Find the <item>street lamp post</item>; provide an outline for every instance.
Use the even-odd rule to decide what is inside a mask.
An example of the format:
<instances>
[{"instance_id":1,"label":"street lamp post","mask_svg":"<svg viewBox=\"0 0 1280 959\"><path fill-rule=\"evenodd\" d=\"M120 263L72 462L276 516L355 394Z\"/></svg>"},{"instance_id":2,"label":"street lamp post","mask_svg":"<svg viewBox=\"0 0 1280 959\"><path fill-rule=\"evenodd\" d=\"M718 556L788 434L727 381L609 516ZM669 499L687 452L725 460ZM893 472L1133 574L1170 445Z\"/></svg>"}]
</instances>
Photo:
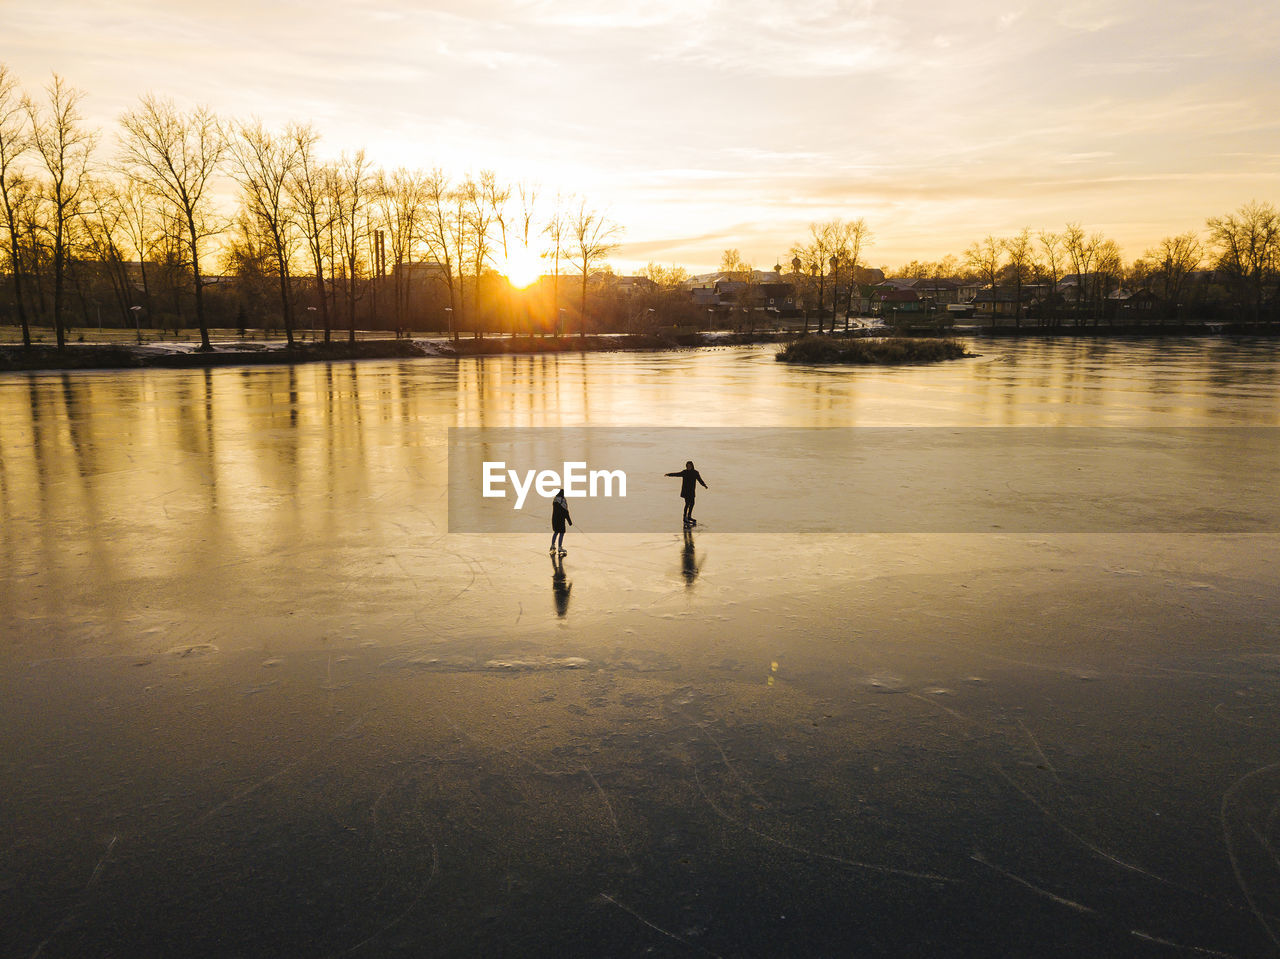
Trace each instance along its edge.
<instances>
[{"instance_id":1,"label":"street lamp post","mask_svg":"<svg viewBox=\"0 0 1280 959\"><path fill-rule=\"evenodd\" d=\"M838 275L837 271L839 260L838 254L833 254L829 261L831 268L833 291L832 318L831 333L834 334L836 325L838 293Z\"/></svg>"},{"instance_id":2,"label":"street lamp post","mask_svg":"<svg viewBox=\"0 0 1280 959\"><path fill-rule=\"evenodd\" d=\"M140 312L143 308L139 305L130 306L130 311L133 312L135 318L136 340L138 344L142 344L142 339L140 329Z\"/></svg>"},{"instance_id":3,"label":"street lamp post","mask_svg":"<svg viewBox=\"0 0 1280 959\"><path fill-rule=\"evenodd\" d=\"M800 272L802 266L802 262L798 256L793 256L791 263L792 271L793 309L795 305L794 297L798 295L798 287L797 278ZM806 309L805 316L804 334L808 335L808 315Z\"/></svg>"},{"instance_id":4,"label":"street lamp post","mask_svg":"<svg viewBox=\"0 0 1280 959\"><path fill-rule=\"evenodd\" d=\"M821 335L823 331L823 324L824 282L825 278L822 272L822 267L819 261L815 261L810 263L810 273L818 280L819 286L818 311L818 334Z\"/></svg>"}]
</instances>

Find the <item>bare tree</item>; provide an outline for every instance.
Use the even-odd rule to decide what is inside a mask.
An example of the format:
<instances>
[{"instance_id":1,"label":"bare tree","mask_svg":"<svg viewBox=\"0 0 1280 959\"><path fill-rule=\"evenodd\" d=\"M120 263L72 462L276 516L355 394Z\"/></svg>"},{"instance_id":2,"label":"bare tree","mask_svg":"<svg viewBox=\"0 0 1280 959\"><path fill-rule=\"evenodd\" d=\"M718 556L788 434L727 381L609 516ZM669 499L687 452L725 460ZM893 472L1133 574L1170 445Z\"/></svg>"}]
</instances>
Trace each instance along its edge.
<instances>
[{"instance_id":1,"label":"bare tree","mask_svg":"<svg viewBox=\"0 0 1280 959\"><path fill-rule=\"evenodd\" d=\"M677 266L665 267L651 261L640 273L659 288L672 289L681 287L690 278L686 269Z\"/></svg>"},{"instance_id":2,"label":"bare tree","mask_svg":"<svg viewBox=\"0 0 1280 959\"><path fill-rule=\"evenodd\" d=\"M494 174L489 171L482 171L479 179L469 176L460 189L467 210L465 223L470 245L470 254L472 259L475 321L474 334L477 338L483 338L483 322L480 313L480 293L481 279L486 262L491 258L490 245L493 220L493 209L488 200L488 188L486 181L493 182Z\"/></svg>"},{"instance_id":3,"label":"bare tree","mask_svg":"<svg viewBox=\"0 0 1280 959\"><path fill-rule=\"evenodd\" d=\"M1002 244L991 234L984 239L974 243L965 252L965 263L991 289L992 303L992 322L993 328L996 320L998 301L998 283L1002 267Z\"/></svg>"},{"instance_id":4,"label":"bare tree","mask_svg":"<svg viewBox=\"0 0 1280 959\"><path fill-rule=\"evenodd\" d=\"M34 147L42 162L47 178L44 183L43 200L48 210L47 228L52 238L54 284L53 295L53 317L58 349L65 349L64 291L71 232L87 187L89 161L97 140L96 135L85 128L79 110L82 92L68 85L55 73L46 88L48 108L42 108L29 99L25 102L31 123Z\"/></svg>"},{"instance_id":5,"label":"bare tree","mask_svg":"<svg viewBox=\"0 0 1280 959\"><path fill-rule=\"evenodd\" d=\"M569 220L565 207L565 198L557 194L553 207L543 231L547 238L549 245L545 254L552 259L553 270L552 275L552 303L554 336L558 337L561 332L559 305L560 260L565 253Z\"/></svg>"},{"instance_id":6,"label":"bare tree","mask_svg":"<svg viewBox=\"0 0 1280 959\"><path fill-rule=\"evenodd\" d=\"M238 297L237 322L242 337L249 325L260 326L266 334L275 327L268 305L271 300L276 270L275 253L269 234L255 216L247 209L242 209L231 225L223 246L224 268L234 280L234 288Z\"/></svg>"},{"instance_id":7,"label":"bare tree","mask_svg":"<svg viewBox=\"0 0 1280 959\"><path fill-rule=\"evenodd\" d=\"M1035 272L1034 249L1029 228L1024 228L1021 232L1000 242L1007 255L1007 261L1004 272L1014 289L1014 317L1015 327L1020 327L1023 287Z\"/></svg>"},{"instance_id":8,"label":"bare tree","mask_svg":"<svg viewBox=\"0 0 1280 959\"><path fill-rule=\"evenodd\" d=\"M94 179L88 189L90 201L82 211L88 251L106 276L119 311L123 327L131 317L132 284L124 251L128 244L127 215L124 201L115 185L108 181Z\"/></svg>"},{"instance_id":9,"label":"bare tree","mask_svg":"<svg viewBox=\"0 0 1280 959\"><path fill-rule=\"evenodd\" d=\"M1189 277L1203 262L1204 252L1199 236L1193 230L1178 235L1164 237L1156 247L1147 251L1146 256L1154 265L1153 275L1161 282L1161 292L1167 311L1171 310L1176 321L1181 308L1183 297Z\"/></svg>"},{"instance_id":10,"label":"bare tree","mask_svg":"<svg viewBox=\"0 0 1280 959\"><path fill-rule=\"evenodd\" d=\"M390 239L393 264L392 270L395 325L398 331L405 328L408 304L409 278L404 265L413 262L415 247L421 240L429 194L429 178L420 171L412 171L401 168L388 175L381 171L377 174L375 191L380 225L384 228Z\"/></svg>"},{"instance_id":11,"label":"bare tree","mask_svg":"<svg viewBox=\"0 0 1280 959\"><path fill-rule=\"evenodd\" d=\"M737 284L733 297L739 310L749 316L757 299L759 288L754 267L743 258L737 248L723 250L720 266L720 273L731 282Z\"/></svg>"},{"instance_id":12,"label":"bare tree","mask_svg":"<svg viewBox=\"0 0 1280 959\"><path fill-rule=\"evenodd\" d=\"M361 251L368 228L368 208L371 197L369 169L365 151L361 149L352 155L343 154L330 183L335 229L343 264L341 276L347 307L349 343L356 342L356 304L358 297L357 285L362 268Z\"/></svg>"},{"instance_id":13,"label":"bare tree","mask_svg":"<svg viewBox=\"0 0 1280 959\"><path fill-rule=\"evenodd\" d=\"M491 222L497 226L502 249L502 256L504 263L510 254L508 222L511 218L508 206L511 196L511 187L499 184L495 173L491 170L481 171L480 186L483 200L489 211Z\"/></svg>"},{"instance_id":14,"label":"bare tree","mask_svg":"<svg viewBox=\"0 0 1280 959\"><path fill-rule=\"evenodd\" d=\"M448 177L438 168L428 175L425 186L426 196L425 237L430 253L442 266L450 304L447 309L448 331L452 339L457 340L461 306L459 297L462 251L458 244L461 235L453 229L455 206L458 191L453 189ZM455 283L455 266L459 277Z\"/></svg>"},{"instance_id":15,"label":"bare tree","mask_svg":"<svg viewBox=\"0 0 1280 959\"><path fill-rule=\"evenodd\" d=\"M1104 305L1109 293L1123 284L1124 269L1122 252L1113 239L1101 238L1097 245L1097 250L1094 285L1096 300L1094 307L1095 326L1104 312Z\"/></svg>"},{"instance_id":16,"label":"bare tree","mask_svg":"<svg viewBox=\"0 0 1280 959\"><path fill-rule=\"evenodd\" d=\"M152 211L157 223L157 231L155 235L156 273L155 295L150 300L152 325L162 328L168 323L175 332L186 325L183 319L183 296L190 289L192 275L187 237L188 232L181 211L166 202L160 202Z\"/></svg>"},{"instance_id":17,"label":"bare tree","mask_svg":"<svg viewBox=\"0 0 1280 959\"><path fill-rule=\"evenodd\" d=\"M503 185L498 182L496 175L493 171L481 171L481 187L485 203L488 208L492 225L496 226L501 247L502 268L509 274L511 260L512 222L512 215L509 209L512 189L509 185ZM500 287L504 297L508 316L510 316L512 287L509 282Z\"/></svg>"},{"instance_id":18,"label":"bare tree","mask_svg":"<svg viewBox=\"0 0 1280 959\"><path fill-rule=\"evenodd\" d=\"M295 178L299 164L300 137L296 128L291 128L282 133L271 133L259 121L237 124L235 137L229 143L235 161L236 177L242 188L246 207L252 223L268 241L277 276L283 323L287 343L292 347L294 340L291 264L296 238L296 211L289 192L289 185Z\"/></svg>"},{"instance_id":19,"label":"bare tree","mask_svg":"<svg viewBox=\"0 0 1280 959\"><path fill-rule=\"evenodd\" d=\"M586 336L586 298L588 281L592 268L602 262L609 253L616 248L619 228L606 217L587 207L585 200L581 200L577 211L571 214L568 223L574 265L581 272L581 301L579 321L579 335Z\"/></svg>"},{"instance_id":20,"label":"bare tree","mask_svg":"<svg viewBox=\"0 0 1280 959\"><path fill-rule=\"evenodd\" d=\"M838 242L838 227L835 221L809 223L809 241L794 244L790 251L794 259L798 258L801 262L801 269L806 270L818 283L818 333L823 332L826 270L832 255L836 253ZM832 327L834 331L834 315Z\"/></svg>"},{"instance_id":21,"label":"bare tree","mask_svg":"<svg viewBox=\"0 0 1280 959\"><path fill-rule=\"evenodd\" d=\"M1261 319L1266 288L1280 265L1280 213L1271 204L1254 201L1241 207L1238 211L1208 220L1209 241L1216 256L1218 267L1225 275L1229 283L1249 305L1255 322Z\"/></svg>"},{"instance_id":22,"label":"bare tree","mask_svg":"<svg viewBox=\"0 0 1280 959\"><path fill-rule=\"evenodd\" d=\"M517 185L517 190L520 206L518 225L520 230L520 241L524 249L528 250L531 245L531 235L537 207L538 190L535 185L523 182Z\"/></svg>"},{"instance_id":23,"label":"bare tree","mask_svg":"<svg viewBox=\"0 0 1280 959\"><path fill-rule=\"evenodd\" d=\"M23 285L22 231L21 226L24 213L34 199L32 182L19 167L19 163L33 145L27 110L16 81L5 64L0 63L0 212L4 217L5 245L8 256L16 310L21 327L24 347L31 347L30 323L27 315Z\"/></svg>"},{"instance_id":24,"label":"bare tree","mask_svg":"<svg viewBox=\"0 0 1280 959\"><path fill-rule=\"evenodd\" d=\"M1103 238L1098 232L1087 236L1078 223L1068 223L1062 237L1063 245L1076 276L1076 326L1084 325L1087 308L1094 311L1094 318L1096 323L1096 305L1100 300L1098 293L1097 261Z\"/></svg>"},{"instance_id":25,"label":"bare tree","mask_svg":"<svg viewBox=\"0 0 1280 959\"><path fill-rule=\"evenodd\" d=\"M324 272L326 237L332 226L331 212L327 199L330 192L328 188L329 170L317 159L315 151L318 135L310 126L300 126L292 128L297 161L288 180L288 190L309 255L324 333L324 342L330 342L332 326Z\"/></svg>"},{"instance_id":26,"label":"bare tree","mask_svg":"<svg viewBox=\"0 0 1280 959\"><path fill-rule=\"evenodd\" d=\"M200 254L203 242L225 229L216 215L211 186L226 150L226 139L215 115L204 106L181 114L172 101L145 95L137 109L125 112L120 121L124 131L121 160L129 175L171 207L182 220L193 278L196 314L201 336L201 350L211 351L204 301Z\"/></svg>"},{"instance_id":27,"label":"bare tree","mask_svg":"<svg viewBox=\"0 0 1280 959\"><path fill-rule=\"evenodd\" d=\"M732 280L745 280L745 274L752 271L752 266L741 257L740 252L737 248L725 250L722 254L720 265L720 272Z\"/></svg>"},{"instance_id":28,"label":"bare tree","mask_svg":"<svg viewBox=\"0 0 1280 959\"><path fill-rule=\"evenodd\" d=\"M1057 320L1056 316L1057 288L1062 276L1064 252L1062 237L1056 233L1042 230L1038 234L1042 256L1036 259L1039 278L1048 286L1048 302L1042 301L1041 312L1041 325L1056 326Z\"/></svg>"},{"instance_id":29,"label":"bare tree","mask_svg":"<svg viewBox=\"0 0 1280 959\"><path fill-rule=\"evenodd\" d=\"M148 268L162 242L161 216L151 206L151 198L137 181L127 178L116 188L116 197L120 205L123 216L121 226L128 242L138 259L143 303L130 305L131 312L136 306L150 318L151 298L151 278ZM140 338L141 332L141 322L135 318L135 324Z\"/></svg>"},{"instance_id":30,"label":"bare tree","mask_svg":"<svg viewBox=\"0 0 1280 959\"><path fill-rule=\"evenodd\" d=\"M834 248L833 252L837 257L838 268L836 280L837 288L841 277L846 281L846 330L848 325L848 318L853 309L853 300L862 253L865 247L869 245L874 235L863 217L851 220L836 220L833 232Z\"/></svg>"}]
</instances>

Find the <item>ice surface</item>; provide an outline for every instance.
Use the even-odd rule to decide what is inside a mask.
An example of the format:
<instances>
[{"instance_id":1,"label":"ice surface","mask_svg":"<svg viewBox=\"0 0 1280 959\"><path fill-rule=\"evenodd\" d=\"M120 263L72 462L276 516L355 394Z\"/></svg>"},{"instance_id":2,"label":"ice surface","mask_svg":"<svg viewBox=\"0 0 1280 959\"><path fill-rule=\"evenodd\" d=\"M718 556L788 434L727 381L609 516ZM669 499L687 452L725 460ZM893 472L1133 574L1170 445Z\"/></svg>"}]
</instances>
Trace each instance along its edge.
<instances>
[{"instance_id":1,"label":"ice surface","mask_svg":"<svg viewBox=\"0 0 1280 959\"><path fill-rule=\"evenodd\" d=\"M445 443L449 426L1280 426L1280 367L1271 344L1206 341L977 344L981 357L938 368L850 370L793 368L752 347L670 354L568 355L234 369L3 376L0 393L0 955L546 955L1275 955L1280 931L1280 540L1271 534L729 535L707 530L611 535L571 527L564 562L546 559L548 529L492 537L447 534ZM654 450L666 472L698 451ZM700 512L728 480L710 480Z\"/></svg>"}]
</instances>

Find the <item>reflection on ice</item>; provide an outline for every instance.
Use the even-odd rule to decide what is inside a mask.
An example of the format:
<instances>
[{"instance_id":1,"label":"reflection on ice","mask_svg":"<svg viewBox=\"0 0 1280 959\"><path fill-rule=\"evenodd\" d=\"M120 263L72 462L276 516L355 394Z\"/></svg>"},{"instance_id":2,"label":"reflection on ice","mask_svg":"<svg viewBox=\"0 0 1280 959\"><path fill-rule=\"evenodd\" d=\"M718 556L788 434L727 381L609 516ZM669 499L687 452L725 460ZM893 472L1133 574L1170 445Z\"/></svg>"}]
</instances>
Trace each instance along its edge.
<instances>
[{"instance_id":1,"label":"reflection on ice","mask_svg":"<svg viewBox=\"0 0 1280 959\"><path fill-rule=\"evenodd\" d=\"M563 558L556 553L551 556L553 570L552 581L552 586L555 610L558 616L563 618L568 612L572 583L568 578L564 568Z\"/></svg>"},{"instance_id":2,"label":"reflection on ice","mask_svg":"<svg viewBox=\"0 0 1280 959\"><path fill-rule=\"evenodd\" d=\"M722 426L1277 425L1275 357L1247 343L1163 344L982 344L983 357L942 370L797 370L749 348L693 355L554 357L0 378L0 883L4 952L16 955L687 955L1273 955L1280 929L1276 731L1280 715L1280 546L1273 535L731 535L703 529L613 536L574 529L570 555L546 560L544 531L496 537L446 535L444 432L450 425L650 425L689 420Z\"/></svg>"}]
</instances>

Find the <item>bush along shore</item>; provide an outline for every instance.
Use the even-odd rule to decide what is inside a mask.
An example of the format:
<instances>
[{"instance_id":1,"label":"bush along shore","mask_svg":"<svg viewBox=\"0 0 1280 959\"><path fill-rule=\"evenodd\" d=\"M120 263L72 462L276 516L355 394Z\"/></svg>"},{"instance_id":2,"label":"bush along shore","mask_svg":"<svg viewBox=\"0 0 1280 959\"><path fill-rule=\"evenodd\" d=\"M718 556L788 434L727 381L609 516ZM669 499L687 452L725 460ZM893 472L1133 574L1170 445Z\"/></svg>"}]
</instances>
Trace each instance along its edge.
<instances>
[{"instance_id":1,"label":"bush along shore","mask_svg":"<svg viewBox=\"0 0 1280 959\"><path fill-rule=\"evenodd\" d=\"M961 341L950 338L876 337L841 338L809 336L794 340L777 353L776 359L781 362L816 364L898 365L933 363L972 356Z\"/></svg>"}]
</instances>

